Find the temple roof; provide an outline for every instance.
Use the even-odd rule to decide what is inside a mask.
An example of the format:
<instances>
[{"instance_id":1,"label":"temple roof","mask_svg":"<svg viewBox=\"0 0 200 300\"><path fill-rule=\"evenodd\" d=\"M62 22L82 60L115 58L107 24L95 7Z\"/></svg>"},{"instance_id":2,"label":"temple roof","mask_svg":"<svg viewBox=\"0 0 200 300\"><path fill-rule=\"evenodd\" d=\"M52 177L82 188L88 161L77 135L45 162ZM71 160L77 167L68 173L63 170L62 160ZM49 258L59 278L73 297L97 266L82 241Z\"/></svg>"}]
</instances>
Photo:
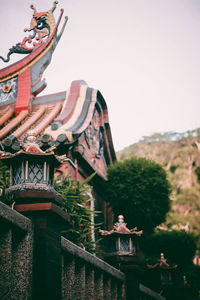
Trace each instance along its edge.
<instances>
[{"instance_id":1,"label":"temple roof","mask_svg":"<svg viewBox=\"0 0 200 300\"><path fill-rule=\"evenodd\" d=\"M156 268L163 269L176 269L178 266L174 264L175 265L169 265L167 262L167 261L164 256L164 253L161 253L160 256L160 260L159 258L158 262L153 265L149 265L148 263L147 267L150 269L154 269Z\"/></svg>"},{"instance_id":2,"label":"temple roof","mask_svg":"<svg viewBox=\"0 0 200 300\"><path fill-rule=\"evenodd\" d=\"M143 234L143 230L137 231L137 227L136 227L132 229L128 229L126 225L128 224L124 222L124 217L123 215L119 215L118 218L118 222L115 223L112 230L108 231L104 230L101 230L99 231L102 236L107 236L115 234L122 235L135 235L140 236Z\"/></svg>"},{"instance_id":3,"label":"temple roof","mask_svg":"<svg viewBox=\"0 0 200 300\"><path fill-rule=\"evenodd\" d=\"M49 152L53 151L58 155L68 154L69 150L80 155L80 159L84 159L92 170L96 171L101 177L106 178L106 167L116 159L115 152L113 146L106 103L103 97L99 91L88 86L86 82L82 80L76 80L72 82L68 90L61 92L43 96L37 96L45 88L46 84L42 77L44 71L51 61L51 57L62 34L66 25L67 17L59 34L57 32L63 13L62 8L58 21L55 22L53 15L57 2L54 2L53 6L48 12L37 12L35 8L31 6L34 11L30 28L24 31L31 31L32 35L24 38L21 42L10 48L8 53L7 58L0 57L5 62L9 61L11 55L15 53L27 55L26 57L0 71L0 151L10 153L15 153L22 149L31 129L31 135L35 136L39 146L42 151Z\"/></svg>"}]
</instances>

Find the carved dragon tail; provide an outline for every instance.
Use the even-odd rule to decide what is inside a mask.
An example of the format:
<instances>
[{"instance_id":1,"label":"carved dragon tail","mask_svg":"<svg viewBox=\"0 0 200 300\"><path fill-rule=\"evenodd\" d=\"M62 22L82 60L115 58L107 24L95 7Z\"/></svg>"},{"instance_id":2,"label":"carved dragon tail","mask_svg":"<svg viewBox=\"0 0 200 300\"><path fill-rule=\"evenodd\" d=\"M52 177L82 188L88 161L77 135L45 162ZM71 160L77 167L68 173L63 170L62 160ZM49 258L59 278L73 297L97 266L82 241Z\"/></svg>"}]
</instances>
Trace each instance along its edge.
<instances>
[{"instance_id":1,"label":"carved dragon tail","mask_svg":"<svg viewBox=\"0 0 200 300\"><path fill-rule=\"evenodd\" d=\"M12 53L13 52L9 52L7 55L7 58L5 58L1 56L0 55L0 59L4 61L5 62L9 62L10 60L10 56Z\"/></svg>"}]
</instances>

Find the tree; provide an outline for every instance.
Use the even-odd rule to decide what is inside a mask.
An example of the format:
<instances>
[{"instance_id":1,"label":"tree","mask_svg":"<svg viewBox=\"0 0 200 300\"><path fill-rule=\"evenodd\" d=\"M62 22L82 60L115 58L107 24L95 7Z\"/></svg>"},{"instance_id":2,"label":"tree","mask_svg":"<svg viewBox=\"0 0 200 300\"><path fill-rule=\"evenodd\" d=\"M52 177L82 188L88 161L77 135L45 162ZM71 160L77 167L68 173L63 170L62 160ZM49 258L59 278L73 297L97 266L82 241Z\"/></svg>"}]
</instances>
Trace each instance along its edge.
<instances>
[{"instance_id":1,"label":"tree","mask_svg":"<svg viewBox=\"0 0 200 300\"><path fill-rule=\"evenodd\" d=\"M122 162L118 162L108 168L108 180L106 183L106 187L107 199L112 207L114 214L123 214L129 226L137 226L147 232L151 232L153 228L161 223L165 220L166 213L169 211L170 205L170 201L169 197L171 188L164 169L158 164L153 161L143 158L131 158Z\"/></svg>"},{"instance_id":2,"label":"tree","mask_svg":"<svg viewBox=\"0 0 200 300\"><path fill-rule=\"evenodd\" d=\"M9 187L10 181L10 172L8 166L7 166L0 161L0 201L4 202L5 204L10 205L13 203L13 195L11 194L7 194L6 196L5 189Z\"/></svg>"},{"instance_id":3,"label":"tree","mask_svg":"<svg viewBox=\"0 0 200 300\"><path fill-rule=\"evenodd\" d=\"M2 195L6 187L7 188L9 186L9 182L10 176L8 167L5 165L0 161L0 195Z\"/></svg>"}]
</instances>

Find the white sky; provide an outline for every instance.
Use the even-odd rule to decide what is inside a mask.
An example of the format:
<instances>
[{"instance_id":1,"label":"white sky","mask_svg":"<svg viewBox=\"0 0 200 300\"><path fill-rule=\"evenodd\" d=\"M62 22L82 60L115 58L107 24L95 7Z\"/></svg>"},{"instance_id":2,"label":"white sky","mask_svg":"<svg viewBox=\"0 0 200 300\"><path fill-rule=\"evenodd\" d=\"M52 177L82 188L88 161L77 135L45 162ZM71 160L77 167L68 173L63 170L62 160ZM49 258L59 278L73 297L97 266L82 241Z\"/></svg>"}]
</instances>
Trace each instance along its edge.
<instances>
[{"instance_id":1,"label":"white sky","mask_svg":"<svg viewBox=\"0 0 200 300\"><path fill-rule=\"evenodd\" d=\"M115 149L119 150L137 141L144 135L148 135L154 132L177 131L183 131L200 127L199 117L200 109L200 0L60 0L54 16L58 17L60 8L64 8L64 14L70 17L64 33L53 56L51 64L44 74L48 84L43 94L53 93L69 89L72 80L82 79L86 81L88 85L101 91L108 105L110 122ZM9 48L22 40L25 35L23 29L29 26L32 15L30 4L34 4L38 11L45 11L52 7L52 1L46 0L0 0L0 18L1 22L0 31L1 40L0 55L6 56ZM23 55L13 55L11 62L23 58ZM0 62L0 68L7 66L7 64Z\"/></svg>"}]
</instances>

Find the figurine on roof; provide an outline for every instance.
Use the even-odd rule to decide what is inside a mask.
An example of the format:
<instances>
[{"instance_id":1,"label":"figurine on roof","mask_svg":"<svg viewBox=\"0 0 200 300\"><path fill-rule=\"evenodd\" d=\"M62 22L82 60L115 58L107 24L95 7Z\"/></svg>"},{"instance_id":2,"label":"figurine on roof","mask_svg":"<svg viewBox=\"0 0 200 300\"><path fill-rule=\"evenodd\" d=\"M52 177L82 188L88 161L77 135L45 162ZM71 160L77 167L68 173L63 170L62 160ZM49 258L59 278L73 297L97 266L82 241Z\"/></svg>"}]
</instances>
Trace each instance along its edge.
<instances>
[{"instance_id":1,"label":"figurine on roof","mask_svg":"<svg viewBox=\"0 0 200 300\"><path fill-rule=\"evenodd\" d=\"M37 140L36 136L35 136L33 131L29 130L27 134L27 136L26 140L23 144L23 148L25 152L33 153L44 154L45 152L41 150L37 142Z\"/></svg>"}]
</instances>

